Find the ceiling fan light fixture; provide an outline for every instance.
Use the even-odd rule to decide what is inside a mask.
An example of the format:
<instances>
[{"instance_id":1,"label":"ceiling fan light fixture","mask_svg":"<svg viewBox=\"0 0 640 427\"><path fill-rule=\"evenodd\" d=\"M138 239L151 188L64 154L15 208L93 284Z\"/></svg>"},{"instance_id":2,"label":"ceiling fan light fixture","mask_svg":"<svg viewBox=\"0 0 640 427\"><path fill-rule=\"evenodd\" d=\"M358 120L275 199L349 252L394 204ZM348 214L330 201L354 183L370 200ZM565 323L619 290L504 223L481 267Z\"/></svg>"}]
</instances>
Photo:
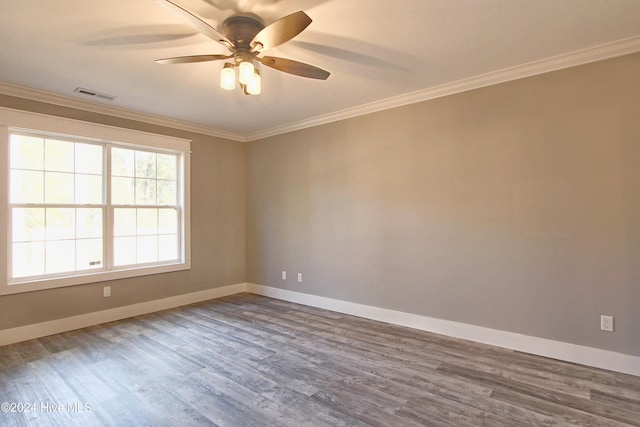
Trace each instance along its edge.
<instances>
[{"instance_id":1,"label":"ceiling fan light fixture","mask_svg":"<svg viewBox=\"0 0 640 427\"><path fill-rule=\"evenodd\" d=\"M241 84L247 84L254 79L255 72L255 68L251 60L244 60L239 63L239 74L238 79Z\"/></svg>"},{"instance_id":2,"label":"ceiling fan light fixture","mask_svg":"<svg viewBox=\"0 0 640 427\"><path fill-rule=\"evenodd\" d=\"M220 84L221 88L227 90L231 90L235 89L235 69L234 64L229 63L225 63L223 68L221 72L221 77Z\"/></svg>"},{"instance_id":3,"label":"ceiling fan light fixture","mask_svg":"<svg viewBox=\"0 0 640 427\"><path fill-rule=\"evenodd\" d=\"M326 80L331 73L312 65L289 59L269 56L258 56L265 51L284 44L298 35L313 21L302 10L285 16L265 26L261 18L251 13L239 13L226 18L222 24L222 31L213 27L204 20L176 3L176 0L155 0L199 32L229 49L230 55L218 54L193 55L159 59L155 61L162 64L178 64L225 60L230 60L234 62L225 64L221 72L220 85L224 90L233 90L237 85L236 78L243 93L247 95L256 95L261 93L261 77L256 65L261 64L279 71L307 78ZM238 72L236 77L236 67Z\"/></svg>"}]
</instances>

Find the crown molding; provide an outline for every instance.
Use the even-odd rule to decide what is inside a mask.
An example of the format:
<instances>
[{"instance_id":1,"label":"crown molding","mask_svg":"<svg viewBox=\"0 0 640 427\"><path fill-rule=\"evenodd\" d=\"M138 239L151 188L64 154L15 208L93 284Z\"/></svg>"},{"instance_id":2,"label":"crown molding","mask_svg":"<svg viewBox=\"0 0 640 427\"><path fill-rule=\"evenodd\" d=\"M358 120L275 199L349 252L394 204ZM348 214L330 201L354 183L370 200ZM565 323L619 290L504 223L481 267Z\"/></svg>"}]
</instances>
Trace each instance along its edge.
<instances>
[{"instance_id":1,"label":"crown molding","mask_svg":"<svg viewBox=\"0 0 640 427\"><path fill-rule=\"evenodd\" d=\"M319 116L309 119L244 135L247 141L253 141L342 120L416 103L519 79L625 55L640 52L640 36L625 39L539 60L449 83L409 93Z\"/></svg>"},{"instance_id":2,"label":"crown molding","mask_svg":"<svg viewBox=\"0 0 640 427\"><path fill-rule=\"evenodd\" d=\"M71 108L80 109L91 112L101 114L172 128L190 132L242 142L246 141L245 135L239 133L224 131L210 127L150 114L138 112L133 110L96 103L58 94L21 86L0 82L0 94L22 98Z\"/></svg>"},{"instance_id":3,"label":"crown molding","mask_svg":"<svg viewBox=\"0 0 640 427\"><path fill-rule=\"evenodd\" d=\"M0 94L12 96L123 118L241 142L253 141L308 128L429 100L497 84L630 54L640 51L640 36L628 38L512 67L429 88L416 91L296 122L254 132L246 133L231 132L192 123L139 112L133 110L105 105L39 90L0 82Z\"/></svg>"}]
</instances>

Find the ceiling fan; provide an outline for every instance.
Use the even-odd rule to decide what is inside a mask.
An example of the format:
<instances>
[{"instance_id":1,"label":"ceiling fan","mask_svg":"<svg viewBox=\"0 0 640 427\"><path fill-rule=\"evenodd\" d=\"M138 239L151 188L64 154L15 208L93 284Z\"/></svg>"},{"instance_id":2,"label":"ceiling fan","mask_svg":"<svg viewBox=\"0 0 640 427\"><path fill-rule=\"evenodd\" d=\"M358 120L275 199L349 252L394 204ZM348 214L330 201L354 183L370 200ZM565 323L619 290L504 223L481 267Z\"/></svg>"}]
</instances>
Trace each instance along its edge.
<instances>
[{"instance_id":1,"label":"ceiling fan","mask_svg":"<svg viewBox=\"0 0 640 427\"><path fill-rule=\"evenodd\" d=\"M325 80L329 77L330 73L320 68L304 63L288 59L270 56L263 56L262 52L287 42L303 31L313 21L302 10L286 16L266 26L257 16L250 14L236 14L226 19L222 25L222 32L216 29L197 16L170 0L154 0L159 4L165 7L201 33L224 46L230 51L230 55L218 54L192 55L159 59L155 61L162 64L174 64L226 60L232 61L225 64L221 74L221 87L231 90L235 88L235 70L238 69L238 80L243 93L250 95L260 94L261 88L261 79L259 70L253 65L257 62L277 70L302 77Z\"/></svg>"}]
</instances>

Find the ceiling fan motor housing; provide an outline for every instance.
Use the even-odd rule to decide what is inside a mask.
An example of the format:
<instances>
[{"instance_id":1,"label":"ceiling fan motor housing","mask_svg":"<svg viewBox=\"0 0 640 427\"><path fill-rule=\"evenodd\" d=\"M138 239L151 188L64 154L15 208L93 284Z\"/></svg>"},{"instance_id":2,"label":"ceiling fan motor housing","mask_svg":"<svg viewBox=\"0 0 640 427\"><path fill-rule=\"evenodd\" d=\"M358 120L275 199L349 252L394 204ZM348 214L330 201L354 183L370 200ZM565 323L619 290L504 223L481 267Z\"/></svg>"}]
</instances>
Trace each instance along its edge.
<instances>
[{"instance_id":1,"label":"ceiling fan motor housing","mask_svg":"<svg viewBox=\"0 0 640 427\"><path fill-rule=\"evenodd\" d=\"M254 37L266 26L260 21L252 17L244 15L236 15L226 19L221 26L224 34L233 44L237 51L244 49L250 50L254 47L250 44Z\"/></svg>"}]
</instances>

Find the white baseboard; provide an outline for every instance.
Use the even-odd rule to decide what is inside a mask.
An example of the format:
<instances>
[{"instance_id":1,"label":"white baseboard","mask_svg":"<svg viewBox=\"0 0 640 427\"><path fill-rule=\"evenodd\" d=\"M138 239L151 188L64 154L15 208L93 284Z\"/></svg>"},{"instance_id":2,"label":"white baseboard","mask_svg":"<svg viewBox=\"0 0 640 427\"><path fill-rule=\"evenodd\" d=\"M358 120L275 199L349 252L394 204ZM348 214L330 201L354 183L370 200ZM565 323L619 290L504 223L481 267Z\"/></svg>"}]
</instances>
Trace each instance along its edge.
<instances>
[{"instance_id":1,"label":"white baseboard","mask_svg":"<svg viewBox=\"0 0 640 427\"><path fill-rule=\"evenodd\" d=\"M11 344L77 329L132 317L244 292L250 292L256 294L351 315L482 343L607 370L640 376L640 357L589 347L504 331L408 313L328 298L266 286L248 283L242 283L233 285L217 288L90 313L0 331L0 346Z\"/></svg>"},{"instance_id":2,"label":"white baseboard","mask_svg":"<svg viewBox=\"0 0 640 427\"><path fill-rule=\"evenodd\" d=\"M201 291L120 307L40 323L13 328L0 331L0 346L6 345L82 328L150 313L235 294L245 292L247 288L247 283L233 285Z\"/></svg>"},{"instance_id":3,"label":"white baseboard","mask_svg":"<svg viewBox=\"0 0 640 427\"><path fill-rule=\"evenodd\" d=\"M256 294L351 315L459 338L556 359L617 372L640 376L640 357L633 356L606 350L562 342L467 324L375 307L260 285L248 284L246 290Z\"/></svg>"}]
</instances>

